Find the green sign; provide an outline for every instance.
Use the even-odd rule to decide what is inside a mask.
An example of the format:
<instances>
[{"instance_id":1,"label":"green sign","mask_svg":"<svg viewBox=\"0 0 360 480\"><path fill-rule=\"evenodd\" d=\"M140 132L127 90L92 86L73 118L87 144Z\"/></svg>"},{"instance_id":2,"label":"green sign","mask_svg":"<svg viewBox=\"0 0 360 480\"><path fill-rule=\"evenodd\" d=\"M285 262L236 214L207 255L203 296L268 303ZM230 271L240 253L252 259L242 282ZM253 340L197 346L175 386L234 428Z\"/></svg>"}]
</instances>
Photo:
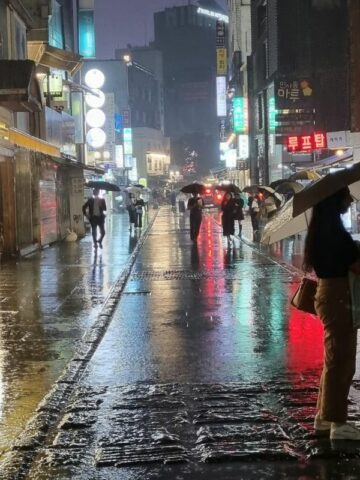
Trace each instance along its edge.
<instances>
[{"instance_id":1,"label":"green sign","mask_svg":"<svg viewBox=\"0 0 360 480\"><path fill-rule=\"evenodd\" d=\"M247 98L238 96L233 98L233 122L234 132L240 134L248 133L248 109Z\"/></svg>"}]
</instances>

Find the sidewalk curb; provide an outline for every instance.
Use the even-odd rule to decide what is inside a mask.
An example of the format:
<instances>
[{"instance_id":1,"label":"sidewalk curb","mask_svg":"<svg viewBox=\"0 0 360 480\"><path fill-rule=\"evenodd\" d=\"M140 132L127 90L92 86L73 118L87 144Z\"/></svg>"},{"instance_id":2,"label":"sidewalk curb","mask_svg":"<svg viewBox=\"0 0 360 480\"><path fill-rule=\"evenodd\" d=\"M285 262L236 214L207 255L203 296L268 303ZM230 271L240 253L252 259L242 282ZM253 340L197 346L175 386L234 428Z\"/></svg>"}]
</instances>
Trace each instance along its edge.
<instances>
[{"instance_id":1,"label":"sidewalk curb","mask_svg":"<svg viewBox=\"0 0 360 480\"><path fill-rule=\"evenodd\" d=\"M14 442L9 452L5 453L0 465L0 478L5 480L18 480L25 478L29 468L38 448L42 446L49 432L59 419L63 409L73 392L75 383L79 381L86 367L96 350L111 322L113 314L117 306L136 259L159 213L160 209L154 213L137 243L118 278L113 285L94 323L84 334L81 339L81 344L51 389L41 401L36 409L34 416L30 419L24 429Z\"/></svg>"}]
</instances>

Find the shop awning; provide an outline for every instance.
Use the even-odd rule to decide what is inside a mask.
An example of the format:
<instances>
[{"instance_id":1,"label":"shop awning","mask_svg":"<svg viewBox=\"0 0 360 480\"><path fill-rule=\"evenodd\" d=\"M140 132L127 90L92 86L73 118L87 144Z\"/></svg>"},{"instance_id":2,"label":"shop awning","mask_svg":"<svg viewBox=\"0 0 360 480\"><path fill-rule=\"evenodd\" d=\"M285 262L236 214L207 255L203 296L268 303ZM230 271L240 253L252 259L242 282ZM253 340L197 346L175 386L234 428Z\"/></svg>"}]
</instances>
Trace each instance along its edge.
<instances>
[{"instance_id":1,"label":"shop awning","mask_svg":"<svg viewBox=\"0 0 360 480\"><path fill-rule=\"evenodd\" d=\"M42 103L39 85L35 73L35 62L28 60L0 60L0 105L15 112L37 112L42 110Z\"/></svg>"},{"instance_id":2,"label":"shop awning","mask_svg":"<svg viewBox=\"0 0 360 480\"><path fill-rule=\"evenodd\" d=\"M78 72L82 65L82 57L79 55L73 52L57 48L50 45L46 42L38 41L28 41L27 44L29 58L39 65L66 71L70 73L72 77Z\"/></svg>"}]
</instances>

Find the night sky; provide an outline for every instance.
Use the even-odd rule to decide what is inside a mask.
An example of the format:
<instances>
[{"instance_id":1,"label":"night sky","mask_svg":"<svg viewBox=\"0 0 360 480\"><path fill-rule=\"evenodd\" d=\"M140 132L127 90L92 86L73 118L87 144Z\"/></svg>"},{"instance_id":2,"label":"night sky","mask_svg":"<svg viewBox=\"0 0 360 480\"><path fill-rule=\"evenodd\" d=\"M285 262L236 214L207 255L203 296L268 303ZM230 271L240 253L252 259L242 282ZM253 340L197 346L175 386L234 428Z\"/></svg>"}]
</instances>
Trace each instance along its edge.
<instances>
[{"instance_id":1,"label":"night sky","mask_svg":"<svg viewBox=\"0 0 360 480\"><path fill-rule=\"evenodd\" d=\"M133 45L144 45L149 43L153 38L153 13L162 10L166 7L185 5L189 3L188 0L95 0L95 13L97 44L96 47L96 56L100 59L109 59L114 58L114 49L124 47L129 43ZM226 0L218 0L218 3L225 7Z\"/></svg>"}]
</instances>

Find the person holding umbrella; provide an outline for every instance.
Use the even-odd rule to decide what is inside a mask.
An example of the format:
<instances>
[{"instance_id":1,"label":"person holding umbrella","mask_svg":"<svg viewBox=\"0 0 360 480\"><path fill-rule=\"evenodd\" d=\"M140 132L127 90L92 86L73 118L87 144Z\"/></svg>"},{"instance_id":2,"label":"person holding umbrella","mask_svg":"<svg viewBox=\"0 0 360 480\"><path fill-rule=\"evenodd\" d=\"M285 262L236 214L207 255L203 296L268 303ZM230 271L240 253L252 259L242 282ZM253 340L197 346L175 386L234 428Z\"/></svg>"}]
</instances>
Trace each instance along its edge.
<instances>
[{"instance_id":1,"label":"person holding umbrella","mask_svg":"<svg viewBox=\"0 0 360 480\"><path fill-rule=\"evenodd\" d=\"M241 197L240 193L234 193L234 205L235 203L234 219L238 221L239 231L238 235L239 235L240 239L242 235L242 222L244 219L244 214L243 210L244 206L244 201Z\"/></svg>"},{"instance_id":2,"label":"person holding umbrella","mask_svg":"<svg viewBox=\"0 0 360 480\"><path fill-rule=\"evenodd\" d=\"M234 228L235 212L236 205L232 196L230 192L226 192L224 196L223 200L221 204L222 216L222 222L223 236L227 237L227 244L229 248L233 243Z\"/></svg>"},{"instance_id":3,"label":"person holding umbrella","mask_svg":"<svg viewBox=\"0 0 360 480\"><path fill-rule=\"evenodd\" d=\"M202 211L204 207L204 202L201 196L197 193L193 193L191 198L189 199L187 207L190 212L190 237L193 242L197 242L198 237L202 221Z\"/></svg>"},{"instance_id":4,"label":"person holding umbrella","mask_svg":"<svg viewBox=\"0 0 360 480\"><path fill-rule=\"evenodd\" d=\"M350 290L348 277L349 271L359 275L360 271L359 251L355 242L345 228L342 222L341 215L347 211L352 201L349 188L344 187L314 205L305 243L304 262L304 267L306 271L314 270L319 280L315 300L315 308L324 326L324 364L320 384L314 427L317 431L330 432L330 440L360 440L360 430L347 422L348 395L355 371L357 342L357 331L353 325Z\"/></svg>"},{"instance_id":5,"label":"person holding umbrella","mask_svg":"<svg viewBox=\"0 0 360 480\"><path fill-rule=\"evenodd\" d=\"M88 218L91 225L93 241L94 248L97 249L98 245L102 249L102 241L105 235L105 213L104 213L107 209L105 199L99 197L99 191L96 187L93 190L93 197L88 199L86 203L82 207L83 214ZM97 227L100 231L100 237L97 241Z\"/></svg>"}]
</instances>

